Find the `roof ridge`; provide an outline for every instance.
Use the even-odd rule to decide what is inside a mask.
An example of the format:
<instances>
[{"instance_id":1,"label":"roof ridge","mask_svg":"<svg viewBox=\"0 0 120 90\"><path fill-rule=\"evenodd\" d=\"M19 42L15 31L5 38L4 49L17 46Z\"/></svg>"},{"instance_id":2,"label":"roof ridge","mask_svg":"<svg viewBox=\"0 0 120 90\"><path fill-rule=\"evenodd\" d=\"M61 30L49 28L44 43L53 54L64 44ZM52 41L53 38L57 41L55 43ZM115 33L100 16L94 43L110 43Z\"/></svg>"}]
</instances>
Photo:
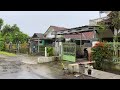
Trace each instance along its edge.
<instances>
[{"instance_id":1,"label":"roof ridge","mask_svg":"<svg viewBox=\"0 0 120 90\"><path fill-rule=\"evenodd\" d=\"M52 25L49 27L55 27L60 28L64 28L66 27L56 26Z\"/></svg>"}]
</instances>

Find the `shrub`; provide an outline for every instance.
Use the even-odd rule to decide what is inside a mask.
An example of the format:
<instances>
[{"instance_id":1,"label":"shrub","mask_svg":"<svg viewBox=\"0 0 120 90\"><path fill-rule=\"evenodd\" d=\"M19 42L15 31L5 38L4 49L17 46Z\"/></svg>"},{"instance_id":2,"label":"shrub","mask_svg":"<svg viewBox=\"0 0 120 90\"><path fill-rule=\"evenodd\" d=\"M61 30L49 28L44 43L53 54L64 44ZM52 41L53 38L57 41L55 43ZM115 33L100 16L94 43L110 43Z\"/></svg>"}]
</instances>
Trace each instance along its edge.
<instances>
[{"instance_id":1,"label":"shrub","mask_svg":"<svg viewBox=\"0 0 120 90\"><path fill-rule=\"evenodd\" d=\"M95 61L94 67L97 69L105 69L106 67L105 68L106 64L107 64L109 68L110 68L112 64L113 52L113 51L108 44L101 42L97 43L92 49L92 60L96 60Z\"/></svg>"},{"instance_id":2,"label":"shrub","mask_svg":"<svg viewBox=\"0 0 120 90\"><path fill-rule=\"evenodd\" d=\"M15 56L17 55L12 53L1 51L0 50L0 54L10 56Z\"/></svg>"},{"instance_id":3,"label":"shrub","mask_svg":"<svg viewBox=\"0 0 120 90\"><path fill-rule=\"evenodd\" d=\"M5 50L5 46L4 41L0 41L0 51L4 51Z\"/></svg>"},{"instance_id":4,"label":"shrub","mask_svg":"<svg viewBox=\"0 0 120 90\"><path fill-rule=\"evenodd\" d=\"M76 45L76 57L78 58L82 56L82 50L80 46L81 45Z\"/></svg>"},{"instance_id":5,"label":"shrub","mask_svg":"<svg viewBox=\"0 0 120 90\"><path fill-rule=\"evenodd\" d=\"M9 51L9 44L5 44L5 51Z\"/></svg>"},{"instance_id":6,"label":"shrub","mask_svg":"<svg viewBox=\"0 0 120 90\"><path fill-rule=\"evenodd\" d=\"M53 56L53 47L47 47L47 53L50 55L48 56Z\"/></svg>"},{"instance_id":7,"label":"shrub","mask_svg":"<svg viewBox=\"0 0 120 90\"><path fill-rule=\"evenodd\" d=\"M20 44L20 53L26 53L24 54L28 53L28 43L24 42L23 44Z\"/></svg>"}]
</instances>

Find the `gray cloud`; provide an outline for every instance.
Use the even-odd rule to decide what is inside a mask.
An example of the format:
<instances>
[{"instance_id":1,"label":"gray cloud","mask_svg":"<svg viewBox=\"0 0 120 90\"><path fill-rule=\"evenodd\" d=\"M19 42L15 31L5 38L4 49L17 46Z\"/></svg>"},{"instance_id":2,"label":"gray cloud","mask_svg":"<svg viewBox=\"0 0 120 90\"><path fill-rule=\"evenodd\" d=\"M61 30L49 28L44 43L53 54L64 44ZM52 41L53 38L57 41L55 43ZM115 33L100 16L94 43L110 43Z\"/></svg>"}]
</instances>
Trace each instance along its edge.
<instances>
[{"instance_id":1,"label":"gray cloud","mask_svg":"<svg viewBox=\"0 0 120 90\"><path fill-rule=\"evenodd\" d=\"M27 34L31 36L32 34L36 32L37 33L43 33L47 30L50 25L52 25L64 27L69 28L76 27L84 25L88 25L89 24L89 20L92 19L99 18L99 14L98 11L0 11L0 18L1 18L5 21L5 25L6 23L11 25L16 24L20 27L21 31L22 31Z\"/></svg>"}]
</instances>

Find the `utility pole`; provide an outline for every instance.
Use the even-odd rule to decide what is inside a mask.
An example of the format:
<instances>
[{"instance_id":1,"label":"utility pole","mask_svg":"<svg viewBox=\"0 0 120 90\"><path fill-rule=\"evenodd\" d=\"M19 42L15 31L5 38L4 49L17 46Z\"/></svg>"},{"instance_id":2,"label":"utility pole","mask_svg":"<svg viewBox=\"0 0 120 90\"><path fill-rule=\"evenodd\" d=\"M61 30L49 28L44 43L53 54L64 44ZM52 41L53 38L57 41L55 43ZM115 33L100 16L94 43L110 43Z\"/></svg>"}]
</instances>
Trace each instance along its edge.
<instances>
[{"instance_id":1,"label":"utility pole","mask_svg":"<svg viewBox=\"0 0 120 90\"><path fill-rule=\"evenodd\" d=\"M82 45L82 33L80 33L81 38L80 41L80 48Z\"/></svg>"}]
</instances>

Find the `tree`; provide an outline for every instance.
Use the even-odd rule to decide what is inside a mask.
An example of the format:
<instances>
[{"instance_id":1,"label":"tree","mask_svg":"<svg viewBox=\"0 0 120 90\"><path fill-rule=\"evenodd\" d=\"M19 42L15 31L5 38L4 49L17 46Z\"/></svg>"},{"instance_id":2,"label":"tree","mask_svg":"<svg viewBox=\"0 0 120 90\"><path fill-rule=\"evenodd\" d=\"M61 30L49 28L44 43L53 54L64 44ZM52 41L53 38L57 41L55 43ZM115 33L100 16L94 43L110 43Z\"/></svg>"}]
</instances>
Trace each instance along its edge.
<instances>
[{"instance_id":1,"label":"tree","mask_svg":"<svg viewBox=\"0 0 120 90\"><path fill-rule=\"evenodd\" d=\"M109 19L110 23L111 21L110 26L114 28L115 41L117 41L118 32L120 28L120 12L118 11L113 11L108 15Z\"/></svg>"},{"instance_id":2,"label":"tree","mask_svg":"<svg viewBox=\"0 0 120 90\"><path fill-rule=\"evenodd\" d=\"M107 24L106 26L105 21L102 21L98 23L99 27L98 31L97 32L99 33L100 37L100 41L102 41L103 32L107 29Z\"/></svg>"},{"instance_id":3,"label":"tree","mask_svg":"<svg viewBox=\"0 0 120 90\"><path fill-rule=\"evenodd\" d=\"M3 24L3 21L0 17L0 31L1 29L1 28Z\"/></svg>"},{"instance_id":4,"label":"tree","mask_svg":"<svg viewBox=\"0 0 120 90\"><path fill-rule=\"evenodd\" d=\"M7 33L11 33L11 26L7 24L3 27L2 32L2 36L6 35Z\"/></svg>"},{"instance_id":5,"label":"tree","mask_svg":"<svg viewBox=\"0 0 120 90\"><path fill-rule=\"evenodd\" d=\"M118 32L120 29L120 12L118 11L110 11L112 12L108 15L109 19L110 23L111 21L110 26L113 27L114 33L114 40L113 38L114 44L114 46L115 56L117 52L116 42L118 42Z\"/></svg>"},{"instance_id":6,"label":"tree","mask_svg":"<svg viewBox=\"0 0 120 90\"><path fill-rule=\"evenodd\" d=\"M11 26L7 24L3 27L1 34L5 42L10 43L8 42L13 42L11 43L15 44L19 41L22 43L26 42L26 41L28 37L29 36L20 31L19 27L15 24L12 26ZM17 34L17 35L16 36L16 34Z\"/></svg>"},{"instance_id":7,"label":"tree","mask_svg":"<svg viewBox=\"0 0 120 90\"><path fill-rule=\"evenodd\" d=\"M14 24L11 28L11 31L15 33L16 32L20 32L20 30L18 26L16 25L18 24Z\"/></svg>"},{"instance_id":8,"label":"tree","mask_svg":"<svg viewBox=\"0 0 120 90\"><path fill-rule=\"evenodd\" d=\"M12 25L12 26L8 24L4 25L2 29L1 28L3 24L3 20L1 18L0 21L0 31L1 29L0 36L0 50L4 50L6 48L4 47L5 45L3 44L12 42L14 44L18 44L19 41L21 44L27 42L28 37L30 37L28 35L23 33L22 31L21 33L19 26L18 28L17 24Z\"/></svg>"}]
</instances>

